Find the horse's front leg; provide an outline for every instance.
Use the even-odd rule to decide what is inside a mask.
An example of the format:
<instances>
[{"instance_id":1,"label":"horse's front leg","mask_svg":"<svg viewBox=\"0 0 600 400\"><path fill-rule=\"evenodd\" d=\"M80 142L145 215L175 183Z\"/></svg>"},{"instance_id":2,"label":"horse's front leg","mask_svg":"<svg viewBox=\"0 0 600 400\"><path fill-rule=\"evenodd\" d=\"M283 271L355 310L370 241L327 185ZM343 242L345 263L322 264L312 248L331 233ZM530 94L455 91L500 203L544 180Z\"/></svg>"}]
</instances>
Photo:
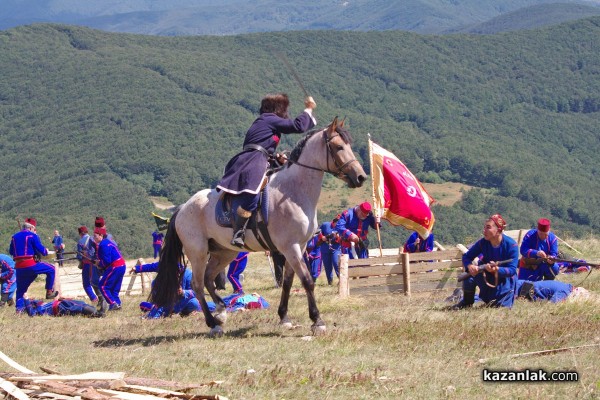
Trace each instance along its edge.
<instances>
[{"instance_id":1,"label":"horse's front leg","mask_svg":"<svg viewBox=\"0 0 600 400\"><path fill-rule=\"evenodd\" d=\"M284 268L284 275L282 285L282 290L280 304L278 310L278 314L280 318L280 324L286 328L291 329L293 326L288 316L288 306L290 293L294 278L294 270L290 267L286 261Z\"/></svg>"},{"instance_id":2,"label":"horse's front leg","mask_svg":"<svg viewBox=\"0 0 600 400\"><path fill-rule=\"evenodd\" d=\"M326 330L326 326L320 315L316 302L314 291L315 284L303 259L299 257L294 257L288 261L293 268L293 271L298 275L303 287L306 292L310 319L314 322L311 328L313 334L318 335L324 333ZM289 297L289 292L291 288L291 279L286 293L286 284L285 282L288 278L288 274L293 273L288 271L288 267L286 263L286 269L284 281L284 289L282 293L282 306L285 299L285 309L287 312L287 301Z\"/></svg>"}]
</instances>

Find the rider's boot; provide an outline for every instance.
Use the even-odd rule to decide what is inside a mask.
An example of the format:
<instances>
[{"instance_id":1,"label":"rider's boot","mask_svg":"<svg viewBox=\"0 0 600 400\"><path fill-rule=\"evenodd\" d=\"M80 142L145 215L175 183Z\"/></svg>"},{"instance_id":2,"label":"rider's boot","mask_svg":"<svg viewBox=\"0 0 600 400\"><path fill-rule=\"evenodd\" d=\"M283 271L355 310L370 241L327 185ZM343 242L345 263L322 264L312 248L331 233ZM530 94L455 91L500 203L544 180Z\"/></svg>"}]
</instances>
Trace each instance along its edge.
<instances>
[{"instance_id":1,"label":"rider's boot","mask_svg":"<svg viewBox=\"0 0 600 400\"><path fill-rule=\"evenodd\" d=\"M234 217L233 236L230 244L242 248L243 248L245 244L244 242L246 226L251 215L251 211L248 211L239 206Z\"/></svg>"}]
</instances>

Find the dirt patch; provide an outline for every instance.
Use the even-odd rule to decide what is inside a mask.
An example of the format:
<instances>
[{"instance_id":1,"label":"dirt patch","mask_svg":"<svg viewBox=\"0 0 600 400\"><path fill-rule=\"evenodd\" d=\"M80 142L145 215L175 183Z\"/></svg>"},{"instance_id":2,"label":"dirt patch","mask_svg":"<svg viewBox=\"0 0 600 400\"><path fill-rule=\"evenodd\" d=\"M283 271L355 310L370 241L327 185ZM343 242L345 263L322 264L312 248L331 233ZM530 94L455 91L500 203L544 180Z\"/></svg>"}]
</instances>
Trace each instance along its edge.
<instances>
[{"instance_id":1,"label":"dirt patch","mask_svg":"<svg viewBox=\"0 0 600 400\"><path fill-rule=\"evenodd\" d=\"M174 204L168 201L166 198L162 197L156 197L150 196L150 200L151 200L155 208L162 210L166 210L171 208L174 207Z\"/></svg>"},{"instance_id":2,"label":"dirt patch","mask_svg":"<svg viewBox=\"0 0 600 400\"><path fill-rule=\"evenodd\" d=\"M323 212L340 211L360 203L367 200L372 202L372 184L370 178L361 188L353 189L347 188L342 180L334 179L329 179L324 182L323 188L317 208ZM453 182L440 184L426 183L423 185L428 193L435 199L435 204L446 206L451 206L462 199L462 192L474 188L471 186Z\"/></svg>"}]
</instances>

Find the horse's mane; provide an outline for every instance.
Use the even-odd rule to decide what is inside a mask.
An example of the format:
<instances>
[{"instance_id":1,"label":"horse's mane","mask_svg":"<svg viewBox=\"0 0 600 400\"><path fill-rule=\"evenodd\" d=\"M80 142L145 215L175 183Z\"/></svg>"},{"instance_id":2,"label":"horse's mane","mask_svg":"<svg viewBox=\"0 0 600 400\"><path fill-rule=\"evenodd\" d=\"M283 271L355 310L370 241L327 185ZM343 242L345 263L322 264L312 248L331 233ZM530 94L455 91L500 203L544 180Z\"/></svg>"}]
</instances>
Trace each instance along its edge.
<instances>
[{"instance_id":1,"label":"horse's mane","mask_svg":"<svg viewBox=\"0 0 600 400\"><path fill-rule=\"evenodd\" d=\"M294 162L298 161L299 158L306 144L311 137L318 133L324 132L327 128L317 130L312 130L307 133L302 139L300 139L294 148L291 152L289 158L290 161ZM353 140L348 130L342 127L338 126L336 129L336 131L344 141L347 144L352 144ZM292 163L287 163L288 168Z\"/></svg>"}]
</instances>

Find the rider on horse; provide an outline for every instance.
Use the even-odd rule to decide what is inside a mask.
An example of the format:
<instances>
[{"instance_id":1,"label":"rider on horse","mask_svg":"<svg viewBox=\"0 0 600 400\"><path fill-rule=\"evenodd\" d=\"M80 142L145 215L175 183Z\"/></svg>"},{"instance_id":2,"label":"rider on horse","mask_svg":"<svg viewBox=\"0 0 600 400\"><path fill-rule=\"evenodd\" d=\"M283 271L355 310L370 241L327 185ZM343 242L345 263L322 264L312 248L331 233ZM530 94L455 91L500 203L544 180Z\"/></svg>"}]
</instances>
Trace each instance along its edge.
<instances>
[{"instance_id":1,"label":"rider on horse","mask_svg":"<svg viewBox=\"0 0 600 400\"><path fill-rule=\"evenodd\" d=\"M265 178L270 159L274 154L282 134L295 133L303 133L316 126L316 121L312 114L316 104L310 95L305 100L306 109L292 121L288 116L289 99L287 95L283 93L266 95L261 102L260 115L253 123L246 134L242 151L234 156L226 165L224 175L217 186L217 190L221 190L234 196L232 200L232 210L235 210L234 217L232 245L239 247L244 247L244 241L246 225L252 213L258 206L259 194L264 185Z\"/></svg>"}]
</instances>

